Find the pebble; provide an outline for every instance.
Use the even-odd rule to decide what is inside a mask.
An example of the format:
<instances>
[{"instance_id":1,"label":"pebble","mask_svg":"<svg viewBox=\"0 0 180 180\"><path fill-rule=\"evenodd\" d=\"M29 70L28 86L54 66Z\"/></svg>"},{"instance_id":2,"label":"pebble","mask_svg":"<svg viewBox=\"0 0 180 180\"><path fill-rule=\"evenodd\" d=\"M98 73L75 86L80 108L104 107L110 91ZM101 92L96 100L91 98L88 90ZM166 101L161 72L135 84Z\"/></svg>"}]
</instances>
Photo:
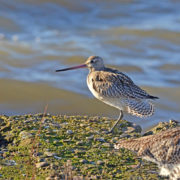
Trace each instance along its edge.
<instances>
[{"instance_id":1,"label":"pebble","mask_svg":"<svg viewBox=\"0 0 180 180\"><path fill-rule=\"evenodd\" d=\"M43 158L41 158L37 161L41 162L45 162L45 159Z\"/></svg>"},{"instance_id":2,"label":"pebble","mask_svg":"<svg viewBox=\"0 0 180 180\"><path fill-rule=\"evenodd\" d=\"M81 144L82 146L84 142L82 141L77 141L76 144L77 145L81 146Z\"/></svg>"},{"instance_id":3,"label":"pebble","mask_svg":"<svg viewBox=\"0 0 180 180\"><path fill-rule=\"evenodd\" d=\"M88 140L93 140L94 136L95 135L91 135L91 136L85 138Z\"/></svg>"},{"instance_id":4,"label":"pebble","mask_svg":"<svg viewBox=\"0 0 180 180\"><path fill-rule=\"evenodd\" d=\"M44 126L44 129L47 129L51 126Z\"/></svg>"},{"instance_id":5,"label":"pebble","mask_svg":"<svg viewBox=\"0 0 180 180\"><path fill-rule=\"evenodd\" d=\"M121 138L127 138L132 137L128 134L124 133L119 136Z\"/></svg>"},{"instance_id":6,"label":"pebble","mask_svg":"<svg viewBox=\"0 0 180 180\"><path fill-rule=\"evenodd\" d=\"M103 165L104 163L104 161L98 160L96 164L99 165Z\"/></svg>"},{"instance_id":7,"label":"pebble","mask_svg":"<svg viewBox=\"0 0 180 180\"><path fill-rule=\"evenodd\" d=\"M112 144L108 143L103 143L102 146L108 148L112 147Z\"/></svg>"},{"instance_id":8,"label":"pebble","mask_svg":"<svg viewBox=\"0 0 180 180\"><path fill-rule=\"evenodd\" d=\"M36 168L38 168L45 167L49 165L47 162L38 162L40 163L36 163Z\"/></svg>"},{"instance_id":9,"label":"pebble","mask_svg":"<svg viewBox=\"0 0 180 180\"><path fill-rule=\"evenodd\" d=\"M49 157L56 156L56 153L52 153L52 152L47 151L43 153L45 154L44 155L48 156Z\"/></svg>"},{"instance_id":10,"label":"pebble","mask_svg":"<svg viewBox=\"0 0 180 180\"><path fill-rule=\"evenodd\" d=\"M40 156L44 154L40 152L39 151L36 155L36 156Z\"/></svg>"},{"instance_id":11,"label":"pebble","mask_svg":"<svg viewBox=\"0 0 180 180\"><path fill-rule=\"evenodd\" d=\"M88 163L88 161L84 159L82 159L78 162L85 164L86 163Z\"/></svg>"},{"instance_id":12,"label":"pebble","mask_svg":"<svg viewBox=\"0 0 180 180\"><path fill-rule=\"evenodd\" d=\"M21 139L21 140L28 139L32 137L32 134L28 132L24 131L23 131L19 133L19 135Z\"/></svg>"},{"instance_id":13,"label":"pebble","mask_svg":"<svg viewBox=\"0 0 180 180\"><path fill-rule=\"evenodd\" d=\"M93 161L91 161L90 164L94 165L97 164Z\"/></svg>"},{"instance_id":14,"label":"pebble","mask_svg":"<svg viewBox=\"0 0 180 180\"><path fill-rule=\"evenodd\" d=\"M71 139L64 139L63 142L71 142Z\"/></svg>"},{"instance_id":15,"label":"pebble","mask_svg":"<svg viewBox=\"0 0 180 180\"><path fill-rule=\"evenodd\" d=\"M73 132L72 130L67 130L67 132L66 133L70 135L74 133Z\"/></svg>"},{"instance_id":16,"label":"pebble","mask_svg":"<svg viewBox=\"0 0 180 180\"><path fill-rule=\"evenodd\" d=\"M5 163L6 166L14 166L18 164L13 160L6 160Z\"/></svg>"},{"instance_id":17,"label":"pebble","mask_svg":"<svg viewBox=\"0 0 180 180\"><path fill-rule=\"evenodd\" d=\"M84 127L86 125L84 124L80 124L80 127Z\"/></svg>"},{"instance_id":18,"label":"pebble","mask_svg":"<svg viewBox=\"0 0 180 180\"><path fill-rule=\"evenodd\" d=\"M61 160L63 158L55 155L54 158L58 160Z\"/></svg>"},{"instance_id":19,"label":"pebble","mask_svg":"<svg viewBox=\"0 0 180 180\"><path fill-rule=\"evenodd\" d=\"M105 142L104 138L100 137L101 138L97 138L94 140L101 142Z\"/></svg>"}]
</instances>

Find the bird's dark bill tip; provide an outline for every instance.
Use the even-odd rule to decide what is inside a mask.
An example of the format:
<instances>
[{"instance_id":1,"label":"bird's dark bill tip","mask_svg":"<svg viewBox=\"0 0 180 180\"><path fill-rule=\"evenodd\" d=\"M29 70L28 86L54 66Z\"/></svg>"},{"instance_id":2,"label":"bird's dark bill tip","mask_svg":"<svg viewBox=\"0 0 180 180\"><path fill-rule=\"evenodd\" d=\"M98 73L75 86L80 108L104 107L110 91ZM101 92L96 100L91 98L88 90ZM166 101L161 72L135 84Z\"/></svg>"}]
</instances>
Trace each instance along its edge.
<instances>
[{"instance_id":1,"label":"bird's dark bill tip","mask_svg":"<svg viewBox=\"0 0 180 180\"><path fill-rule=\"evenodd\" d=\"M64 71L77 69L82 68L87 68L86 64L81 64L83 65L80 65L68 68L60 69L55 71L55 72L59 72Z\"/></svg>"}]
</instances>

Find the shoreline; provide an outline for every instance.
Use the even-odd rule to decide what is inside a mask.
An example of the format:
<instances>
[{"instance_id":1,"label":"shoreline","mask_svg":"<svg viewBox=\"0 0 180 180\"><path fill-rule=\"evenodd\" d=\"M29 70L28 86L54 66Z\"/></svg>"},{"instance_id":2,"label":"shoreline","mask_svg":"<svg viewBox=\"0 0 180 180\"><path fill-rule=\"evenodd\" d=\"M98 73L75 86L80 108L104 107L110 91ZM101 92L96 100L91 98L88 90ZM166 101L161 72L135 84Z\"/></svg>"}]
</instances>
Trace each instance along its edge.
<instances>
[{"instance_id":1,"label":"shoreline","mask_svg":"<svg viewBox=\"0 0 180 180\"><path fill-rule=\"evenodd\" d=\"M139 163L138 157L133 153L124 149L117 151L114 150L113 146L119 139L135 137L141 137L141 127L133 123L123 120L119 123L113 134L106 134L106 132L111 127L114 122L112 119L104 117L74 116L58 116L38 114L30 115L9 116L0 115L0 179L16 179L33 178L50 180L55 178L64 179L68 177L71 179L75 178L84 179L130 179L135 177L149 179L168 179L158 176L158 167L153 163L143 161L143 166L138 169L135 168ZM152 134L169 128L177 126L176 122L171 120L170 122L162 122L147 132L146 135Z\"/></svg>"}]
</instances>

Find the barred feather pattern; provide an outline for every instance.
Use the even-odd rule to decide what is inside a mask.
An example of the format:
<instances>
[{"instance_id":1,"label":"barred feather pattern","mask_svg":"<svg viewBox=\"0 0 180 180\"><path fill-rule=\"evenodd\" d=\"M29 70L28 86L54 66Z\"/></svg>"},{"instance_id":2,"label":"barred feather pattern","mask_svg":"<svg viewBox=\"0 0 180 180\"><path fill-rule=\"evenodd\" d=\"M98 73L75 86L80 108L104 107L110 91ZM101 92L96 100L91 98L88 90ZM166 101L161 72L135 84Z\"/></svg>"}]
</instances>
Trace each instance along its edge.
<instances>
[{"instance_id":1,"label":"barred feather pattern","mask_svg":"<svg viewBox=\"0 0 180 180\"><path fill-rule=\"evenodd\" d=\"M148 100L158 98L148 94L148 93L133 83L133 81L126 75L119 71L107 68L106 67L104 71L94 71L89 73L87 80L88 87L95 97L110 105L120 109L124 110L133 115L140 117L145 117L153 115L154 111L153 104ZM117 98L121 102L117 103Z\"/></svg>"},{"instance_id":2,"label":"barred feather pattern","mask_svg":"<svg viewBox=\"0 0 180 180\"><path fill-rule=\"evenodd\" d=\"M178 165L174 168L173 169L169 176L170 180L180 180L180 164Z\"/></svg>"},{"instance_id":3,"label":"barred feather pattern","mask_svg":"<svg viewBox=\"0 0 180 180\"><path fill-rule=\"evenodd\" d=\"M131 114L139 117L147 117L153 115L154 111L154 107L152 103L147 100L138 100L130 99L126 99L125 101L124 99L126 106L126 111Z\"/></svg>"},{"instance_id":4,"label":"barred feather pattern","mask_svg":"<svg viewBox=\"0 0 180 180\"><path fill-rule=\"evenodd\" d=\"M170 129L157 134L143 137L136 139L124 140L120 140L114 147L115 149L126 148L133 151L137 153L137 155L147 160L152 162L157 163L160 169L160 174L165 176L169 176L171 178L169 179L177 180L180 176L180 127Z\"/></svg>"},{"instance_id":5,"label":"barred feather pattern","mask_svg":"<svg viewBox=\"0 0 180 180\"><path fill-rule=\"evenodd\" d=\"M122 97L140 99L149 99L151 96L145 91L141 89L141 88L134 84L132 80L126 75L119 71L113 69L107 68L106 68L102 71L92 71L88 76L88 83L92 83L94 90L102 96L105 96L111 98L120 98Z\"/></svg>"}]
</instances>

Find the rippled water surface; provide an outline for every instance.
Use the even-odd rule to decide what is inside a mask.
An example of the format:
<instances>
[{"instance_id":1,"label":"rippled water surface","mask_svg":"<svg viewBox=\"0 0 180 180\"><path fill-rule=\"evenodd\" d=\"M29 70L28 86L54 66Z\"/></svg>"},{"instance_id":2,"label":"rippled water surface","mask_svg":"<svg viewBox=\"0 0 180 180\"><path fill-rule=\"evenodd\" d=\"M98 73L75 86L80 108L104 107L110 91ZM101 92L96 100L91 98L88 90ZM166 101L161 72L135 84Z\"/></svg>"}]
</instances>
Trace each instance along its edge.
<instances>
[{"instance_id":1,"label":"rippled water surface","mask_svg":"<svg viewBox=\"0 0 180 180\"><path fill-rule=\"evenodd\" d=\"M147 120L143 119L138 119L134 122L141 124L146 128L158 123L158 121L167 121L172 118L178 120L180 116L180 13L180 1L174 0L147 1L141 0L114 0L110 1L80 0L33 0L29 1L21 0L0 0L0 80L1 84L0 95L0 113L9 115L16 114L33 113L42 112L45 105L49 104L49 112L56 114L81 114L107 116L115 118L118 116L118 111L94 99L87 87L86 83L87 69L59 73L55 73L56 69L83 63L88 56L93 55L98 55L103 57L106 65L115 68L127 74L133 79L135 83L142 87L151 94L161 98L155 102L156 112L154 116ZM127 119L132 120L133 118L128 116Z\"/></svg>"}]
</instances>

